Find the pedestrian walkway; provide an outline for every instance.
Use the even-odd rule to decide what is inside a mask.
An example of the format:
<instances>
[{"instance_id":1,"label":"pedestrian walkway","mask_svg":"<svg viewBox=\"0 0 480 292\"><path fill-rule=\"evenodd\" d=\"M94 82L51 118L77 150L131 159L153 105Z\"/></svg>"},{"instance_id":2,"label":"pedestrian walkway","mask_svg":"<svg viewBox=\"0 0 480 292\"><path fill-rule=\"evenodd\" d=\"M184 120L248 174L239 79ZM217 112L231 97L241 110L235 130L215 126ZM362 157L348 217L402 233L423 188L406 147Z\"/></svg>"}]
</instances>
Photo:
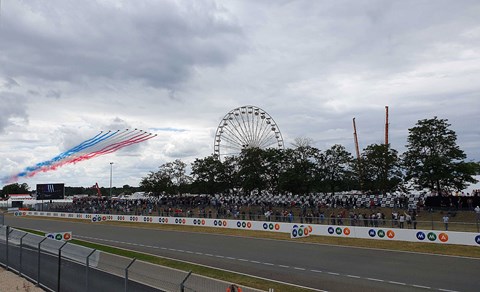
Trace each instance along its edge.
<instances>
[{"instance_id":1,"label":"pedestrian walkway","mask_svg":"<svg viewBox=\"0 0 480 292\"><path fill-rule=\"evenodd\" d=\"M45 291L34 284L25 279L10 271L6 271L4 268L0 267L0 292L38 292Z\"/></svg>"}]
</instances>

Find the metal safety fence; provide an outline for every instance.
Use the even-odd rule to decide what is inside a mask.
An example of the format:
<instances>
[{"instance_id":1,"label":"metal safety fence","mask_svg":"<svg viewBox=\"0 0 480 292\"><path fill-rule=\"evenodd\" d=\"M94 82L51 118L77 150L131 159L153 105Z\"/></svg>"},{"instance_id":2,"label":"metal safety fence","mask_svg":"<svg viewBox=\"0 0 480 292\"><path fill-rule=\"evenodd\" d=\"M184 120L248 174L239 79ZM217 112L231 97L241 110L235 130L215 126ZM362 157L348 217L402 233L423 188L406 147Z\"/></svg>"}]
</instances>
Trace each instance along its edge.
<instances>
[{"instance_id":1,"label":"metal safety fence","mask_svg":"<svg viewBox=\"0 0 480 292\"><path fill-rule=\"evenodd\" d=\"M227 290L231 283L194 274L187 272L166 267L89 248L63 241L33 234L12 228L8 226L0 225L0 262L4 267L33 282L38 286L48 291L101 291L105 292L112 291L161 291L184 292L189 291L222 292ZM242 286L242 291L255 292L260 290Z\"/></svg>"}]
</instances>

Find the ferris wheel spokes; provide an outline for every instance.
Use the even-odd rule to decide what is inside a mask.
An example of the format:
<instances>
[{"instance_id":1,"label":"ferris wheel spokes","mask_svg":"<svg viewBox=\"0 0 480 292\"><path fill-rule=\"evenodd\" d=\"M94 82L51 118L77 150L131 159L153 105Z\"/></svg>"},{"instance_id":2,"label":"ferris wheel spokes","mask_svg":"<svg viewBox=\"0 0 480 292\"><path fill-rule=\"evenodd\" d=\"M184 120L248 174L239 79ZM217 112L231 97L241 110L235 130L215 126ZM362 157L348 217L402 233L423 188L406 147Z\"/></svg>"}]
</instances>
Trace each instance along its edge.
<instances>
[{"instance_id":1,"label":"ferris wheel spokes","mask_svg":"<svg viewBox=\"0 0 480 292\"><path fill-rule=\"evenodd\" d=\"M243 106L232 110L224 116L219 125L215 134L214 149L214 153L219 157L227 154L221 149L228 150L228 155L232 154L239 154L243 148L257 147L263 149L273 147L283 149L283 139L277 124L269 114L260 108L253 106Z\"/></svg>"}]
</instances>

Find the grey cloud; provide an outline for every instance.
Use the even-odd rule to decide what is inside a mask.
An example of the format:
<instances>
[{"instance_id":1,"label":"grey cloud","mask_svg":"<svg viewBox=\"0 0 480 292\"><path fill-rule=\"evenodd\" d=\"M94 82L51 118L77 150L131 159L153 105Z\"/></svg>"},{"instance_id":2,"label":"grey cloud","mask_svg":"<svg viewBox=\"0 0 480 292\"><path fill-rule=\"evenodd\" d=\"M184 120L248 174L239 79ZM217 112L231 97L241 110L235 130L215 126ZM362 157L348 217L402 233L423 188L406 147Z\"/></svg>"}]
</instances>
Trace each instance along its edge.
<instances>
[{"instance_id":1,"label":"grey cloud","mask_svg":"<svg viewBox=\"0 0 480 292\"><path fill-rule=\"evenodd\" d=\"M215 5L195 5L197 3L165 1L156 2L130 1L119 3L117 7L93 1L84 2L78 10L78 1L55 1L51 2L13 2L3 6L3 26L0 50L5 63L0 70L5 74L12 76L24 76L57 81L91 80L98 78L141 80L154 87L174 88L188 79L193 66L223 66L229 63L241 52L243 47L242 32L225 11Z\"/></svg>"},{"instance_id":2,"label":"grey cloud","mask_svg":"<svg viewBox=\"0 0 480 292\"><path fill-rule=\"evenodd\" d=\"M26 100L24 97L14 93L0 91L0 134L4 132L5 128L11 124L11 119L18 118L22 119L26 121L28 120L28 116L26 112Z\"/></svg>"},{"instance_id":3,"label":"grey cloud","mask_svg":"<svg viewBox=\"0 0 480 292\"><path fill-rule=\"evenodd\" d=\"M8 77L6 77L3 86L8 89L12 89L14 87L20 86L20 85L15 79Z\"/></svg>"},{"instance_id":4,"label":"grey cloud","mask_svg":"<svg viewBox=\"0 0 480 292\"><path fill-rule=\"evenodd\" d=\"M35 96L39 96L40 94L38 91L34 90L29 90L26 92L30 95Z\"/></svg>"},{"instance_id":5,"label":"grey cloud","mask_svg":"<svg viewBox=\"0 0 480 292\"><path fill-rule=\"evenodd\" d=\"M170 142L169 144L165 145L163 151L164 155L170 159L182 159L194 157L198 157L199 153L205 152L206 145L200 142L187 138L182 138Z\"/></svg>"},{"instance_id":6,"label":"grey cloud","mask_svg":"<svg viewBox=\"0 0 480 292\"><path fill-rule=\"evenodd\" d=\"M115 117L107 126L108 129L106 130L113 130L111 131L128 129L132 130L132 126L126 121L121 118L117 117Z\"/></svg>"},{"instance_id":7,"label":"grey cloud","mask_svg":"<svg viewBox=\"0 0 480 292\"><path fill-rule=\"evenodd\" d=\"M60 91L56 90L50 90L46 93L46 97L49 98L59 99L62 95Z\"/></svg>"}]
</instances>

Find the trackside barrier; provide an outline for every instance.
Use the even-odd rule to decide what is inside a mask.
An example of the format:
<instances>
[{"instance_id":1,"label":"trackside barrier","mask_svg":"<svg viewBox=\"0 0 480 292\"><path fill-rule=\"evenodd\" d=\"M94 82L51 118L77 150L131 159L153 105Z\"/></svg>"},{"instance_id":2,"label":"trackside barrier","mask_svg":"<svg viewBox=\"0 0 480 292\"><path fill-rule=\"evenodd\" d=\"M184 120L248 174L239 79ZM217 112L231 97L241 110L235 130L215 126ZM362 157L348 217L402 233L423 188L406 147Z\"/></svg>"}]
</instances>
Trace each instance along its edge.
<instances>
[{"instance_id":1,"label":"trackside barrier","mask_svg":"<svg viewBox=\"0 0 480 292\"><path fill-rule=\"evenodd\" d=\"M156 291L187 291L224 292L231 283L192 274L188 277L188 272L160 266L134 259L116 255L73 244L68 241L61 241L29 233L6 226L0 225L0 264L28 279L47 291L101 291L108 287L108 291L133 291L137 292ZM242 287L242 291L251 292L257 292L261 290L246 287Z\"/></svg>"},{"instance_id":2,"label":"trackside barrier","mask_svg":"<svg viewBox=\"0 0 480 292\"><path fill-rule=\"evenodd\" d=\"M36 216L85 220L93 222L113 221L122 222L160 224L196 226L216 228L224 228L289 233L292 237L298 237L300 229L303 236L314 235L369 239L376 240L419 242L442 244L451 244L477 246L480 247L480 233L415 229L411 229L391 228L387 226L375 227L346 226L330 225L289 223L243 220L217 219L203 218L144 216L97 214L69 213L32 211L20 211L15 213L16 216ZM295 230L297 232L295 236L291 233Z\"/></svg>"}]
</instances>

